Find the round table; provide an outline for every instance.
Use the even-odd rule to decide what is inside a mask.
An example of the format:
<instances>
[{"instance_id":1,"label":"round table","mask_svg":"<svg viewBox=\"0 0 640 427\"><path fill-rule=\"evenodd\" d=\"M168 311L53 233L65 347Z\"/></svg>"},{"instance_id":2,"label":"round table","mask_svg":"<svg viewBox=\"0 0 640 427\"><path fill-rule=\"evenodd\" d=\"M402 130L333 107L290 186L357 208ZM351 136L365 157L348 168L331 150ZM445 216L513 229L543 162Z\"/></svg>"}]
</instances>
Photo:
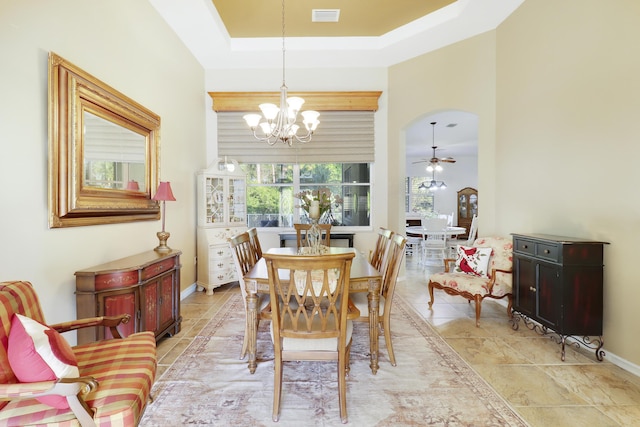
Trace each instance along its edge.
<instances>
[{"instance_id":1,"label":"round table","mask_svg":"<svg viewBox=\"0 0 640 427\"><path fill-rule=\"evenodd\" d=\"M418 235L422 236L420 243L422 244L428 235L434 235L441 236L444 234L446 238L466 233L466 227L447 227L446 229L438 230L428 230L420 226L407 226L406 231L407 235ZM420 258L418 262L423 265L427 264L427 258L425 251L421 250ZM442 251L442 256L445 257L451 256L451 248L447 248ZM412 254L415 253L415 248L411 247ZM408 244L415 243L408 240ZM448 251L448 254L444 253Z\"/></svg>"},{"instance_id":2,"label":"round table","mask_svg":"<svg viewBox=\"0 0 640 427\"><path fill-rule=\"evenodd\" d=\"M455 235L458 235L466 233L466 227L448 227L442 230L428 230L420 226L406 226L406 234L416 234L424 236L429 235L440 235L444 234L448 237Z\"/></svg>"}]
</instances>

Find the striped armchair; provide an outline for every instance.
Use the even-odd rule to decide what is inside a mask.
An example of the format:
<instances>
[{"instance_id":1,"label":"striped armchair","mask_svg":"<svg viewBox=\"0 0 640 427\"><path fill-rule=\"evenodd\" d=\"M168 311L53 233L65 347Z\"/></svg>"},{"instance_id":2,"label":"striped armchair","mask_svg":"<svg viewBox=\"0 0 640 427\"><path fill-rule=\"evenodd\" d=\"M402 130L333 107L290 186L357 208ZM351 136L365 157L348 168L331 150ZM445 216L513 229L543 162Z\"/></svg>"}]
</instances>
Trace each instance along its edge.
<instances>
[{"instance_id":1,"label":"striped armchair","mask_svg":"<svg viewBox=\"0 0 640 427\"><path fill-rule=\"evenodd\" d=\"M116 327L119 323L130 321L128 315L82 319L48 326L60 333L86 327L110 327L115 338L72 347L78 366L80 377L27 383L20 383L9 364L8 345L13 315L17 313L46 325L37 295L29 281L0 282L0 425L16 426L43 425L60 427L75 426L137 426L150 397L150 391L154 381L157 366L155 338L152 332L140 332L121 339ZM69 405L70 409L57 409L35 399L46 395L64 396Z\"/></svg>"}]
</instances>

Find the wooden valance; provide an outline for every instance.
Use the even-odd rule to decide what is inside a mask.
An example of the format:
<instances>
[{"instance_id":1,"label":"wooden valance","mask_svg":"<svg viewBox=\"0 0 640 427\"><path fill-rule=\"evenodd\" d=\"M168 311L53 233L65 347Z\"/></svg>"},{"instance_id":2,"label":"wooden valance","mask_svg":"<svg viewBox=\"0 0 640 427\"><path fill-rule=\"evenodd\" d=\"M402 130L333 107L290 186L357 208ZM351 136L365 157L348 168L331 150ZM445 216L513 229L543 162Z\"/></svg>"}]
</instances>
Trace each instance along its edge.
<instances>
[{"instance_id":1,"label":"wooden valance","mask_svg":"<svg viewBox=\"0 0 640 427\"><path fill-rule=\"evenodd\" d=\"M346 92L289 92L288 95L301 97L306 101L302 110L331 111L378 111L378 101L381 91L348 91ZM208 92L213 101L213 110L219 112L256 111L260 103L272 103L279 104L280 92Z\"/></svg>"}]
</instances>

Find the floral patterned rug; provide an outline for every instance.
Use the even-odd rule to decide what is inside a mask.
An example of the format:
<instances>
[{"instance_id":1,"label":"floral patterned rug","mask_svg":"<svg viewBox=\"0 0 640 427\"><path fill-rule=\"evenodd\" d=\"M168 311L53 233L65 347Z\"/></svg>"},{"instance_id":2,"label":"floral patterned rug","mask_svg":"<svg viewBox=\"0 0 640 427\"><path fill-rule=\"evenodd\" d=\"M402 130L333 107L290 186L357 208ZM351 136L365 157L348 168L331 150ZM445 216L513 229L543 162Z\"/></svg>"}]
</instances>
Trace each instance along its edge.
<instances>
[{"instance_id":1,"label":"floral patterned rug","mask_svg":"<svg viewBox=\"0 0 640 427\"><path fill-rule=\"evenodd\" d=\"M258 339L258 367L254 375L249 373L246 360L238 360L244 329L243 305L239 293L225 304L182 355L156 382L153 391L154 401L148 405L140 426L214 425L219 426L341 426L337 393L336 362L285 362L280 422L271 421L273 392L273 356L268 324L261 322ZM388 360L384 338L380 337L380 369L374 376L369 368L367 323L357 322L354 327L350 375L347 381L347 408L350 426L523 426L527 425L491 387L457 355L409 305L396 296L392 313L392 330L397 367L391 366Z\"/></svg>"}]
</instances>

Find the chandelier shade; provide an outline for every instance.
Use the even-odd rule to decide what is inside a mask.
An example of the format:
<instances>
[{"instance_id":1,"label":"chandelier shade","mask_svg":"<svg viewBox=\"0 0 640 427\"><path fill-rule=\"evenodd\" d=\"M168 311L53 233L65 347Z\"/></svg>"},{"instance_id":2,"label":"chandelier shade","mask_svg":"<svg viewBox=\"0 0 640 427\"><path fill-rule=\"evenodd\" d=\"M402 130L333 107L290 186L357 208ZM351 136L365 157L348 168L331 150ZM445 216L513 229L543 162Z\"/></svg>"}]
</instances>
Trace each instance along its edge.
<instances>
[{"instance_id":1,"label":"chandelier shade","mask_svg":"<svg viewBox=\"0 0 640 427\"><path fill-rule=\"evenodd\" d=\"M310 141L320 122L318 118L320 114L316 111L310 110L300 112L305 100L300 97L288 97L285 79L285 60L286 56L285 43L285 0L282 0L282 82L280 90L280 99L279 106L271 103L264 103L259 105L262 114L252 113L244 115L243 118L257 140L273 145L279 142L292 146L294 141L304 143ZM306 131L305 135L297 133L301 126L297 124L299 112L302 117L302 123Z\"/></svg>"}]
</instances>

